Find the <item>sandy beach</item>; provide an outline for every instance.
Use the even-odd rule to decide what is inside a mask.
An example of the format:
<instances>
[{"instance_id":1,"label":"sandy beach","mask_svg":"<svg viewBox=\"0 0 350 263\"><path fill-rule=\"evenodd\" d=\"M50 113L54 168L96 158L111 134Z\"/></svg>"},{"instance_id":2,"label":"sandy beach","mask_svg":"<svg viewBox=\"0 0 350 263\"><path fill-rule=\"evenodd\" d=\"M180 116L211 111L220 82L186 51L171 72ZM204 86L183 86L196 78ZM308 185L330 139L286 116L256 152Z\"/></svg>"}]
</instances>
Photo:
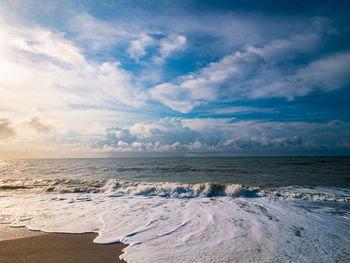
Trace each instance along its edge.
<instances>
[{"instance_id":1,"label":"sandy beach","mask_svg":"<svg viewBox=\"0 0 350 263\"><path fill-rule=\"evenodd\" d=\"M66 263L81 262L92 263L119 262L123 262L118 257L122 254L122 250L126 245L119 243L106 245L96 244L93 241L97 234L57 234L45 233L38 231L31 231L25 228L11 228L7 225L1 225L0 230L0 262L5 263L26 263L30 262L37 263Z\"/></svg>"}]
</instances>

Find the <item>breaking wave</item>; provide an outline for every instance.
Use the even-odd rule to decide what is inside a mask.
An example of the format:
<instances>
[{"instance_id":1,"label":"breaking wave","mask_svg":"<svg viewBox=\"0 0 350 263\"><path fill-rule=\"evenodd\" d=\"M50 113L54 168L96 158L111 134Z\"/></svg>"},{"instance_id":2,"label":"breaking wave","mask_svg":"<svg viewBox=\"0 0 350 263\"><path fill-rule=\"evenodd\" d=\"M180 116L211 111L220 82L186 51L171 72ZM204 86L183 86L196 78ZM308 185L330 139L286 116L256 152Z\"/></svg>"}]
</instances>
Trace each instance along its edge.
<instances>
[{"instance_id":1,"label":"breaking wave","mask_svg":"<svg viewBox=\"0 0 350 263\"><path fill-rule=\"evenodd\" d=\"M293 186L273 188L266 188L245 186L240 184L229 184L207 183L187 184L167 182L158 182L154 183L148 182L140 182L112 179L106 181L102 180L89 181L57 179L59 180L35 179L29 179L24 178L17 180L8 179L6 180L0 180L0 191L8 191L42 193L58 193L62 194L69 193L101 193L112 196L157 196L171 198L186 198L227 196L235 198L241 197L258 198L262 197L295 200L335 201L350 202L350 189L345 188L325 187L299 187Z\"/></svg>"}]
</instances>

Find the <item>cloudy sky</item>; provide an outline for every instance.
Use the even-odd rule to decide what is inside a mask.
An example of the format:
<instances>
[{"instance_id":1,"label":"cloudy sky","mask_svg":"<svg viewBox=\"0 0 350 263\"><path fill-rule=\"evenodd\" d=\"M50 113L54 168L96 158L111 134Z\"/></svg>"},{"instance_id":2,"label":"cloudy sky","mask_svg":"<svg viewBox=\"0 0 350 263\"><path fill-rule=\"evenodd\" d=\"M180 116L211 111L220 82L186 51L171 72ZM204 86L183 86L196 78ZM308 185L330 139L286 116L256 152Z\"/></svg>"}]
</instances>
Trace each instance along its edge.
<instances>
[{"instance_id":1,"label":"cloudy sky","mask_svg":"<svg viewBox=\"0 0 350 263\"><path fill-rule=\"evenodd\" d=\"M350 155L350 5L348 1L305 0L301 1L117 1L79 1L1 0L0 5L0 158L137 156L268 155Z\"/></svg>"}]
</instances>

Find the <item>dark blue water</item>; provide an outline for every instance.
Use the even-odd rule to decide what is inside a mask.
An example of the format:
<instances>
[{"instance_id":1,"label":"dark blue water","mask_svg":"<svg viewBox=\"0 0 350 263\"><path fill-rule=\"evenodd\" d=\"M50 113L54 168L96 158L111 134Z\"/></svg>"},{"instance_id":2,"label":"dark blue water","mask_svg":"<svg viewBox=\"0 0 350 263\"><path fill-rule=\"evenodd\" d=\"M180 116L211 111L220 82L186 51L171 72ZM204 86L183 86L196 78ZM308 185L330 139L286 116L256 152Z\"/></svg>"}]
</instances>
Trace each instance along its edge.
<instances>
[{"instance_id":1,"label":"dark blue water","mask_svg":"<svg viewBox=\"0 0 350 263\"><path fill-rule=\"evenodd\" d=\"M320 186L350 188L350 157L222 157L213 158L117 158L95 159L45 159L23 160L0 160L0 180L27 178L61 179L80 180L106 180L112 178L144 182L169 182L192 183L213 182L225 184L241 184L251 186L269 187L290 186Z\"/></svg>"}]
</instances>

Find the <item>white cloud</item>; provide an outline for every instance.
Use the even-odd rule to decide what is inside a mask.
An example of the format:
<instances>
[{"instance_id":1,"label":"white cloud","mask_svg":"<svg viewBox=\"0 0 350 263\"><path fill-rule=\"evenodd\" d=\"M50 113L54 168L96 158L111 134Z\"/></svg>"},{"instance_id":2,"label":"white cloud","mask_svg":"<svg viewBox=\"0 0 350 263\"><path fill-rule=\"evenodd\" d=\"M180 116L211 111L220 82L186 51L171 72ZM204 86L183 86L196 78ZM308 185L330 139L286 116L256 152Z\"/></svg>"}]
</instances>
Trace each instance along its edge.
<instances>
[{"instance_id":1,"label":"white cloud","mask_svg":"<svg viewBox=\"0 0 350 263\"><path fill-rule=\"evenodd\" d=\"M264 58L264 60L269 62L276 61L280 61L282 56L283 59L289 59L293 58L298 54L302 52L309 52L314 50L320 46L321 42L321 36L320 32L311 32L301 33L293 35L286 39L277 39L273 40L269 43L262 47L258 48L249 44L246 49L248 53L249 52L255 53Z\"/></svg>"},{"instance_id":2,"label":"white cloud","mask_svg":"<svg viewBox=\"0 0 350 263\"><path fill-rule=\"evenodd\" d=\"M349 52L335 54L315 60L306 65L293 66L290 72L285 72L279 68L278 63L287 62L301 52L309 50L316 45L318 36L310 35L297 35L288 40L282 40L274 41L262 48L254 48L250 46L244 51L225 56L217 62L210 63L199 71L182 76L174 83L161 83L150 89L150 94L152 98L159 101L174 110L185 113L189 112L196 106L220 99L228 101L245 100L264 98L284 98L291 100L297 97L306 95L315 90L329 91L345 87L350 79L350 57ZM302 45L304 39L306 44Z\"/></svg>"},{"instance_id":3,"label":"white cloud","mask_svg":"<svg viewBox=\"0 0 350 263\"><path fill-rule=\"evenodd\" d=\"M288 75L284 75L280 73L275 73L266 71L257 77L261 80L258 86L252 85L247 94L247 98L252 98L254 99L259 98L282 97L292 101L295 97L304 96L315 90L320 90L325 92L343 88L349 83L350 77L350 68L346 65L350 65L350 52L345 53L339 53L324 57L314 61L305 66L300 67L297 71Z\"/></svg>"},{"instance_id":4,"label":"white cloud","mask_svg":"<svg viewBox=\"0 0 350 263\"><path fill-rule=\"evenodd\" d=\"M191 111L195 106L201 104L197 101L193 101L191 98L190 92L188 89L184 89L176 85L169 83L165 83L156 86L149 90L150 94L152 98L161 102L165 105L174 110L185 113Z\"/></svg>"},{"instance_id":5,"label":"white cloud","mask_svg":"<svg viewBox=\"0 0 350 263\"><path fill-rule=\"evenodd\" d=\"M64 38L64 33L54 33L48 30L37 28L33 30L28 30L26 29L21 32L10 41L10 45L16 48L20 51L27 51L33 54L44 55L48 57L56 60L73 64L82 64L86 62L80 50L76 47L69 41Z\"/></svg>"},{"instance_id":6,"label":"white cloud","mask_svg":"<svg viewBox=\"0 0 350 263\"><path fill-rule=\"evenodd\" d=\"M132 41L130 46L128 49L128 53L131 58L138 62L140 58L146 55L146 51L145 51L148 46L153 44L154 43L154 39L148 35L146 34L142 34L140 38Z\"/></svg>"},{"instance_id":7,"label":"white cloud","mask_svg":"<svg viewBox=\"0 0 350 263\"><path fill-rule=\"evenodd\" d=\"M111 46L117 44L121 41L125 41L131 39L135 35L117 24L112 24L104 22L100 20L96 20L92 15L86 14L80 14L75 16L70 23L71 30L78 34L77 39L82 45L87 44L92 50L97 51Z\"/></svg>"},{"instance_id":8,"label":"white cloud","mask_svg":"<svg viewBox=\"0 0 350 263\"><path fill-rule=\"evenodd\" d=\"M227 114L240 114L244 113L263 112L271 112L269 113L276 112L271 108L261 108L255 107L237 106L229 107L225 106L227 107L217 107L209 110L211 114L218 114L218 115L222 114L226 115Z\"/></svg>"},{"instance_id":9,"label":"white cloud","mask_svg":"<svg viewBox=\"0 0 350 263\"><path fill-rule=\"evenodd\" d=\"M130 133L134 135L138 138L140 139L151 138L155 129L162 129L162 126L157 124L149 124L139 123L135 123L134 125L129 128Z\"/></svg>"},{"instance_id":10,"label":"white cloud","mask_svg":"<svg viewBox=\"0 0 350 263\"><path fill-rule=\"evenodd\" d=\"M160 44L160 56L155 57L154 60L157 63L163 63L165 59L171 56L174 52L179 51L184 49L187 41L186 37L182 35L176 34L172 34L165 38L161 39Z\"/></svg>"},{"instance_id":11,"label":"white cloud","mask_svg":"<svg viewBox=\"0 0 350 263\"><path fill-rule=\"evenodd\" d=\"M0 36L0 53L1 57L0 68L2 75L0 79L0 88L1 92L0 105L8 110L34 113L40 108L48 109L65 108L72 104L76 104L88 106L105 105L120 103L131 106L139 106L144 104L146 96L143 92L133 86L133 75L120 67L120 63L114 62L97 63L86 60L84 56L74 44L66 39L63 34L56 34L40 28L29 28L22 26L11 26L1 19Z\"/></svg>"},{"instance_id":12,"label":"white cloud","mask_svg":"<svg viewBox=\"0 0 350 263\"><path fill-rule=\"evenodd\" d=\"M170 54L176 50L182 49L186 43L186 37L181 35L176 34L172 34L174 35L171 35L167 38L166 39L162 39L161 42L160 51L161 57L165 58L169 56L170 56Z\"/></svg>"},{"instance_id":13,"label":"white cloud","mask_svg":"<svg viewBox=\"0 0 350 263\"><path fill-rule=\"evenodd\" d=\"M350 78L350 52L345 53L340 53L322 58L311 63L304 68L300 69L295 75L295 79L303 80L304 84L308 84L309 86L313 86L327 91L332 90L339 89L346 86L349 82Z\"/></svg>"},{"instance_id":14,"label":"white cloud","mask_svg":"<svg viewBox=\"0 0 350 263\"><path fill-rule=\"evenodd\" d=\"M209 101L214 101L224 94L220 94L220 90L228 81L236 76L239 78L247 72L243 71L249 66L250 68L257 60L257 55L250 53L244 53L236 52L234 55L226 56L217 62L213 62L196 73L184 76L179 79L179 84L164 83L153 87L150 91L152 98L160 101L165 105L175 110L185 113L190 111L197 105L204 104ZM223 92L227 93L233 87L228 87ZM244 93L244 89L240 89L238 93Z\"/></svg>"},{"instance_id":15,"label":"white cloud","mask_svg":"<svg viewBox=\"0 0 350 263\"><path fill-rule=\"evenodd\" d=\"M263 153L292 152L309 152L326 151L330 149L335 149L339 146L334 143L346 134L338 134L328 135L339 129L339 124L346 130L348 125L333 121L325 124L300 122L270 122L248 121L237 121L231 118L223 119L185 119L165 118L157 122L148 124L142 123L137 123L132 126L121 128L116 128L107 130L105 136L95 141L92 145L93 150L97 152L101 151L114 153L121 152L160 152L179 153L194 152L198 153L202 152L221 153L239 153L241 154L259 152ZM147 136L141 136L143 132L147 133ZM315 136L318 140L313 140Z\"/></svg>"},{"instance_id":16,"label":"white cloud","mask_svg":"<svg viewBox=\"0 0 350 263\"><path fill-rule=\"evenodd\" d=\"M62 148L55 145L59 137L66 137L60 142L63 146L68 144L64 141L74 137L81 141L79 136L92 138L116 121L122 124L132 122L144 114L127 112L122 108L139 107L146 104L147 95L133 84L134 78L133 74L121 68L120 62L94 62L85 57L82 50L71 41L62 33L56 33L40 27L29 27L19 24L11 24L3 16L0 20L0 69L1 73L0 84L0 113L11 118L18 135L6 145L2 145L3 150L10 153L12 149L16 149L16 153L22 151L20 145L26 145L34 154L33 148L44 149L49 143L54 143L57 151L61 152ZM18 124L27 122L28 116L38 116L50 122L55 128L56 134L47 133L43 137Z\"/></svg>"}]
</instances>

